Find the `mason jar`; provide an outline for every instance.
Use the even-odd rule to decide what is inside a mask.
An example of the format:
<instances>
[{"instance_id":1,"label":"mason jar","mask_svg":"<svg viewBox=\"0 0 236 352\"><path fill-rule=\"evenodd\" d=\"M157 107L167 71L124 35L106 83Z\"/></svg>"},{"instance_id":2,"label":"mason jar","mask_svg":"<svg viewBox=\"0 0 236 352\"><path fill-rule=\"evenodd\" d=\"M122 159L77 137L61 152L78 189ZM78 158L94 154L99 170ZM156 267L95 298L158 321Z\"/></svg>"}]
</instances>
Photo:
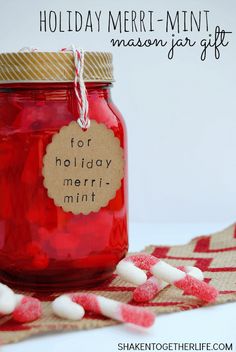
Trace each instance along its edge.
<instances>
[{"instance_id":1,"label":"mason jar","mask_svg":"<svg viewBox=\"0 0 236 352\"><path fill-rule=\"evenodd\" d=\"M42 168L47 146L51 143L53 136L62 128L78 118L78 105L74 89L74 69L73 52L18 52L0 54L0 281L14 288L38 290L63 290L95 286L112 276L116 265L126 254L128 246L127 211L127 149L126 132L123 118L112 101L110 92L113 80L112 54L104 52L85 52L83 77L86 87L89 106L89 118L103 124L114 133L124 151L124 176L121 181L121 185L112 199L98 211L83 215L65 211L49 197L43 181Z\"/></svg>"}]
</instances>

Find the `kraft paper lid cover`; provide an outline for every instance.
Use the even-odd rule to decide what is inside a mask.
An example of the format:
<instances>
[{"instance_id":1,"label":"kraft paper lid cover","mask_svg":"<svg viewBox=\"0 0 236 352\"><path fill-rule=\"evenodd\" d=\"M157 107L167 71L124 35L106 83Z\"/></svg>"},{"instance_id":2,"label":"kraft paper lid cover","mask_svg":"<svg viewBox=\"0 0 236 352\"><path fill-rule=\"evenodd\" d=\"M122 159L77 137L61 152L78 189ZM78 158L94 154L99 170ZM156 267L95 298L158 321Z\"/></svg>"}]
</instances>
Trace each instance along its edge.
<instances>
[{"instance_id":1,"label":"kraft paper lid cover","mask_svg":"<svg viewBox=\"0 0 236 352\"><path fill-rule=\"evenodd\" d=\"M31 52L22 52L0 53L0 83L39 82L70 82L74 80L75 71L74 64L74 58L73 53L69 51L51 52L44 52L35 51ZM90 52L86 51L84 57L84 72L83 77L85 82L113 82L113 75L112 54L109 52Z\"/></svg>"}]
</instances>

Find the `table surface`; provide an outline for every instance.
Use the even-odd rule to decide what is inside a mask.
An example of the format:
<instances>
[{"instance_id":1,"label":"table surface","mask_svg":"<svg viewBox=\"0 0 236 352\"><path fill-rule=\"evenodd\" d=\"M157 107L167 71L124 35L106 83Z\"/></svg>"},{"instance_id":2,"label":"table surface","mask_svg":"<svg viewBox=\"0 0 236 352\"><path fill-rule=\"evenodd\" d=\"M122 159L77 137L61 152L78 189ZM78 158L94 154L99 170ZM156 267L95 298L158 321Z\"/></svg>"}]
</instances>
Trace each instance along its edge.
<instances>
[{"instance_id":1,"label":"table surface","mask_svg":"<svg viewBox=\"0 0 236 352\"><path fill-rule=\"evenodd\" d=\"M162 315L157 318L154 326L148 330L144 330L123 324L115 326L85 331L78 331L48 334L37 336L21 342L2 347L1 352L38 352L47 351L50 345L50 352L62 352L66 351L75 352L80 351L85 352L116 352L120 350L117 343L183 343L187 342L200 343L233 343L236 351L235 317L236 315L236 304L231 303L170 314ZM193 238L199 235L213 233L222 229L231 224L212 224L208 223L200 224L136 224L130 224L130 251L140 251L146 246L150 244L163 245L184 244Z\"/></svg>"}]
</instances>

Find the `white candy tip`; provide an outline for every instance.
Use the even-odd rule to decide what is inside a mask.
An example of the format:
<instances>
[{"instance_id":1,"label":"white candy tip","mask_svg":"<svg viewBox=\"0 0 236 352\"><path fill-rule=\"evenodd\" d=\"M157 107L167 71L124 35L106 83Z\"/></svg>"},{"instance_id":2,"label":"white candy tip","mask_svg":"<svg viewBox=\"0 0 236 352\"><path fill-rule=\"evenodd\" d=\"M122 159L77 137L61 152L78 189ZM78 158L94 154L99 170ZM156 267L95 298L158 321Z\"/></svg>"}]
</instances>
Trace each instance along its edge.
<instances>
[{"instance_id":1,"label":"white candy tip","mask_svg":"<svg viewBox=\"0 0 236 352\"><path fill-rule=\"evenodd\" d=\"M24 295L20 294L15 294L16 306L20 304L22 299L24 298Z\"/></svg>"},{"instance_id":2,"label":"white candy tip","mask_svg":"<svg viewBox=\"0 0 236 352\"><path fill-rule=\"evenodd\" d=\"M2 314L6 315L11 314L14 310L17 304L16 298L14 293L9 287L5 285L0 283L0 314Z\"/></svg>"},{"instance_id":3,"label":"white candy tip","mask_svg":"<svg viewBox=\"0 0 236 352\"><path fill-rule=\"evenodd\" d=\"M203 273L199 268L191 266L186 266L185 269L186 269L186 273L191 276L201 281L203 281L204 277Z\"/></svg>"},{"instance_id":4,"label":"white candy tip","mask_svg":"<svg viewBox=\"0 0 236 352\"><path fill-rule=\"evenodd\" d=\"M125 260L121 260L123 261L119 262L116 268L116 271L117 273L122 279L135 285L140 285L146 282L147 278L147 277L144 271L138 268L131 262Z\"/></svg>"},{"instance_id":5,"label":"white candy tip","mask_svg":"<svg viewBox=\"0 0 236 352\"><path fill-rule=\"evenodd\" d=\"M72 320L81 320L83 317L85 313L84 308L78 304L73 302L70 297L66 295L62 295L54 300L52 304L52 309L55 315L61 318Z\"/></svg>"}]
</instances>

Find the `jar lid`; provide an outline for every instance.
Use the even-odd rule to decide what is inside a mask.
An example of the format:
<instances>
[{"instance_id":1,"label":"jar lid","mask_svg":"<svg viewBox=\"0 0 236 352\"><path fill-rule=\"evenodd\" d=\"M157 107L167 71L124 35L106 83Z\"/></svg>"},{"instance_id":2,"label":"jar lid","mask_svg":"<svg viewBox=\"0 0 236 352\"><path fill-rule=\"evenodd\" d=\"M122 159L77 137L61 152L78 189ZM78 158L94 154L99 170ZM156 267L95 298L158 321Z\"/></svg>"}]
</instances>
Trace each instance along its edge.
<instances>
[{"instance_id":1,"label":"jar lid","mask_svg":"<svg viewBox=\"0 0 236 352\"><path fill-rule=\"evenodd\" d=\"M33 52L25 52L3 53L0 54L0 83L9 83L46 82L70 82L74 80L75 72L73 52L41 52L35 51ZM112 54L108 52L84 52L84 68L83 77L85 82L113 82L113 77Z\"/></svg>"}]
</instances>

